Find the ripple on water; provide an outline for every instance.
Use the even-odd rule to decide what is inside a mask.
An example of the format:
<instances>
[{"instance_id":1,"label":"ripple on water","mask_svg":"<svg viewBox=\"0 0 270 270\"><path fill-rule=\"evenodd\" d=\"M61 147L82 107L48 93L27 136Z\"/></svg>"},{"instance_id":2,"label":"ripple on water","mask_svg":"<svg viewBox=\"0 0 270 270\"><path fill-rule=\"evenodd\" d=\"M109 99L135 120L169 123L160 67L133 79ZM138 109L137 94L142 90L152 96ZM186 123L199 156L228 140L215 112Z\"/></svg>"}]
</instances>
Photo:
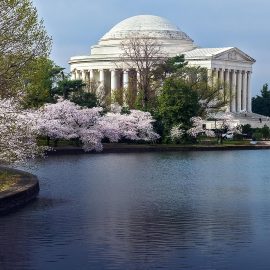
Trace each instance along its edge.
<instances>
[{"instance_id":1,"label":"ripple on water","mask_svg":"<svg viewBox=\"0 0 270 270\"><path fill-rule=\"evenodd\" d=\"M40 197L26 208L0 219L0 270L20 269L180 269L268 269L270 259L267 252L269 244L270 234L269 226L270 222L270 181L268 163L270 151L228 151L223 152L156 153L126 154L82 155L51 157L37 164L33 171L40 178L41 190Z\"/></svg>"}]
</instances>

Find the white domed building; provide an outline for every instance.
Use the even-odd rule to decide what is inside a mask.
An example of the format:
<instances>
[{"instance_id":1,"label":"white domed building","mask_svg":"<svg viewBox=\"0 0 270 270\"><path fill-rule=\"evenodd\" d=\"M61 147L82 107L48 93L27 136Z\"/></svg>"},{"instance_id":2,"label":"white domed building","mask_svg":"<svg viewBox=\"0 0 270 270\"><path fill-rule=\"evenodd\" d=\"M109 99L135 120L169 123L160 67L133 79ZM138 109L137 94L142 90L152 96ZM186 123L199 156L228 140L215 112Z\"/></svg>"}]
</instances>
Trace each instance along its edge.
<instances>
[{"instance_id":1,"label":"white domed building","mask_svg":"<svg viewBox=\"0 0 270 270\"><path fill-rule=\"evenodd\" d=\"M130 86L132 78L137 78L137 74L136 67L126 67L123 62L123 53L121 44L132 37L144 38L146 37L155 39L161 47L165 55L171 57L178 55L184 54L189 66L199 66L207 68L209 72L209 76L213 75L220 81L224 82L230 89L231 95L230 105L228 110L232 112L251 111L251 80L252 66L255 60L237 48L233 47L215 48L201 48L194 44L193 40L185 33L166 19L158 16L146 15L140 15L125 19L115 26L99 40L98 44L91 47L91 53L87 56L72 56L69 62L73 79L81 79L86 82L90 83L94 81L104 88L104 94L110 96L113 91L120 88L124 89Z\"/></svg>"}]
</instances>

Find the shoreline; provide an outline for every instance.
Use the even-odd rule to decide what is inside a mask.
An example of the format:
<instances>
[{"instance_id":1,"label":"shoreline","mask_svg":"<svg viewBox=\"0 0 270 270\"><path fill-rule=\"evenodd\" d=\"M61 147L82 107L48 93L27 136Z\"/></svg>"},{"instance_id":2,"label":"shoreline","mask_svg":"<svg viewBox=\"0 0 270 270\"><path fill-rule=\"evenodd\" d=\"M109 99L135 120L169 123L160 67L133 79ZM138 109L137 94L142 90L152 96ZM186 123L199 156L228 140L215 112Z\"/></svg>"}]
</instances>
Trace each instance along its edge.
<instances>
[{"instance_id":1,"label":"shoreline","mask_svg":"<svg viewBox=\"0 0 270 270\"><path fill-rule=\"evenodd\" d=\"M197 151L219 151L242 150L265 150L270 149L270 144L242 145L180 145L150 144L117 144L104 144L103 151L99 152L91 151L86 153L81 147L71 146L63 146L52 148L55 150L47 152L48 156L54 155L69 154L96 154L117 153L138 153L143 152L141 153L154 152L174 152Z\"/></svg>"},{"instance_id":2,"label":"shoreline","mask_svg":"<svg viewBox=\"0 0 270 270\"><path fill-rule=\"evenodd\" d=\"M5 190L0 192L0 216L8 214L12 212L21 208L37 197L40 189L39 187L39 183L38 179L35 175L19 170L2 166L0 166L0 170L5 170L12 173L20 175L20 179L15 182L15 184Z\"/></svg>"}]
</instances>

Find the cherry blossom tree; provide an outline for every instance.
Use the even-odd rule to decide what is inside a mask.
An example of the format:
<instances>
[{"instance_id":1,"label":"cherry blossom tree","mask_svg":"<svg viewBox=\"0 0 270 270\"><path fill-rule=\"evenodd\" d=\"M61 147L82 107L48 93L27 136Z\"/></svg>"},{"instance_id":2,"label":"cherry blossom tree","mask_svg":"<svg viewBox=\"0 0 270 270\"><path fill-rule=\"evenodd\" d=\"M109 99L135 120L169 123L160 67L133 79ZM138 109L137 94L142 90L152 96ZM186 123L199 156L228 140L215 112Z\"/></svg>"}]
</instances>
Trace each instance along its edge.
<instances>
[{"instance_id":1,"label":"cherry blossom tree","mask_svg":"<svg viewBox=\"0 0 270 270\"><path fill-rule=\"evenodd\" d=\"M192 117L191 120L193 126L188 131L187 129L187 134L192 137L197 138L199 134L200 135L204 135L203 134L207 136L208 137L215 137L215 133L211 130L202 127L205 122L201 117Z\"/></svg>"},{"instance_id":2,"label":"cherry blossom tree","mask_svg":"<svg viewBox=\"0 0 270 270\"><path fill-rule=\"evenodd\" d=\"M35 128L36 126L36 120L33 114L29 114L25 111L22 110L18 102L13 99L0 99L0 162L4 164L21 163L26 163L29 158L33 158L37 156L42 156L47 147L39 147L37 144L37 133Z\"/></svg>"},{"instance_id":3,"label":"cherry blossom tree","mask_svg":"<svg viewBox=\"0 0 270 270\"><path fill-rule=\"evenodd\" d=\"M102 121L104 126L114 125L117 129L119 133L119 138L129 139L130 140L134 140L153 141L159 138L158 134L154 132L152 123L156 120L154 120L149 112L145 112L137 110L131 110L129 114L122 114L118 112L116 113L109 112L103 117Z\"/></svg>"},{"instance_id":4,"label":"cherry blossom tree","mask_svg":"<svg viewBox=\"0 0 270 270\"><path fill-rule=\"evenodd\" d=\"M154 121L150 113L141 111L133 110L128 114L121 114L119 108L115 108L116 112L111 112L104 114L103 109L99 107L89 108L83 108L67 100L60 100L55 104L47 104L39 110L38 125L39 134L47 136L52 139L64 139L68 140L72 139L76 139L80 140L85 151L90 151L92 150L99 151L103 150L102 141L105 137L111 142L116 142L123 138L134 140L140 140L149 141L157 139L159 136L153 130L152 124Z\"/></svg>"},{"instance_id":5,"label":"cherry blossom tree","mask_svg":"<svg viewBox=\"0 0 270 270\"><path fill-rule=\"evenodd\" d=\"M170 131L170 137L173 142L178 142L182 137L185 133L184 129L181 128L181 125L176 125L175 127L174 125Z\"/></svg>"},{"instance_id":6,"label":"cherry blossom tree","mask_svg":"<svg viewBox=\"0 0 270 270\"><path fill-rule=\"evenodd\" d=\"M171 137L172 141L176 141L182 138L185 134L191 137L196 138L200 135L204 135L208 137L215 137L215 133L211 130L209 130L203 127L203 124L206 122L200 117L193 117L189 120L192 122L192 128L185 130L180 126L182 125L177 125L172 128L170 132L170 139Z\"/></svg>"}]
</instances>

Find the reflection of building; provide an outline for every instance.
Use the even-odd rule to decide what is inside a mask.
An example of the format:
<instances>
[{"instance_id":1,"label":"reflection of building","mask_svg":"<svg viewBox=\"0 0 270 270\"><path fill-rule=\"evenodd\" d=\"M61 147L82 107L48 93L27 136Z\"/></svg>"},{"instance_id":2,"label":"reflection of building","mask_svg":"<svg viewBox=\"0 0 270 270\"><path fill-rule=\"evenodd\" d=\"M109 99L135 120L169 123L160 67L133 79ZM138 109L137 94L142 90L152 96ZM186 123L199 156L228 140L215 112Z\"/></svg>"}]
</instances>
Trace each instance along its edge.
<instances>
[{"instance_id":1,"label":"reflection of building","mask_svg":"<svg viewBox=\"0 0 270 270\"><path fill-rule=\"evenodd\" d=\"M184 54L189 65L205 67L209 70L209 74L221 81L230 89L230 106L229 110L233 112L247 111L251 112L251 81L252 65L255 60L237 48L233 47L219 48L198 48L190 37L173 25L167 20L157 16L145 15L141 15L126 19L119 23L101 38L97 45L92 46L90 56L79 56L71 57L70 62L72 75L73 79L82 79L85 81L98 81L105 90L104 93L109 95L116 89L128 87L136 76L136 69L120 69L116 63L120 62L121 52L120 44L131 36L155 38L162 47L164 52L171 57L180 54Z\"/></svg>"}]
</instances>

